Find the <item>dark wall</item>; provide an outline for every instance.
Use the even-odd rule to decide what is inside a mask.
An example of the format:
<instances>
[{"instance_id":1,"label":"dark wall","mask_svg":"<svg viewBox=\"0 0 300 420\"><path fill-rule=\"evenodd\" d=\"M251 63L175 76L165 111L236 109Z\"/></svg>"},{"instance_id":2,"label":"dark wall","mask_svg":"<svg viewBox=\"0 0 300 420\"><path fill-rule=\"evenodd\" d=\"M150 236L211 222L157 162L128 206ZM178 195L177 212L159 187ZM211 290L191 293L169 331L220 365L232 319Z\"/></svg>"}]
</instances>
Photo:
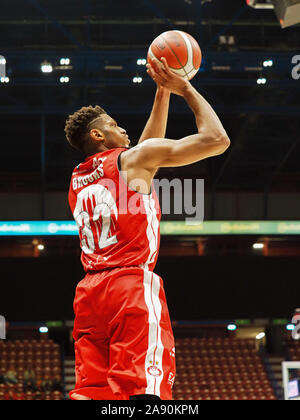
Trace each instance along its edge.
<instances>
[{"instance_id":1,"label":"dark wall","mask_svg":"<svg viewBox=\"0 0 300 420\"><path fill-rule=\"evenodd\" d=\"M233 257L205 257L161 258L157 266L156 272L164 277L166 293L170 312L173 319L196 320L249 318L292 317L294 309L300 306L300 285L298 273L299 257Z\"/></svg>"},{"instance_id":2,"label":"dark wall","mask_svg":"<svg viewBox=\"0 0 300 420\"><path fill-rule=\"evenodd\" d=\"M163 277L171 319L176 320L186 320L275 317L291 317L295 308L300 306L300 285L298 273L299 258L291 257L196 257L160 257L155 272ZM73 319L73 310L72 305L76 284L84 275L78 258L50 258L45 257L34 259L0 259L1 273L0 314L6 317L7 321L33 321Z\"/></svg>"},{"instance_id":3,"label":"dark wall","mask_svg":"<svg viewBox=\"0 0 300 420\"><path fill-rule=\"evenodd\" d=\"M74 296L76 284L84 275L78 258L46 258L0 259L1 277L0 313L5 317L7 321L39 321L69 319L73 319L73 312L72 303Z\"/></svg>"}]
</instances>

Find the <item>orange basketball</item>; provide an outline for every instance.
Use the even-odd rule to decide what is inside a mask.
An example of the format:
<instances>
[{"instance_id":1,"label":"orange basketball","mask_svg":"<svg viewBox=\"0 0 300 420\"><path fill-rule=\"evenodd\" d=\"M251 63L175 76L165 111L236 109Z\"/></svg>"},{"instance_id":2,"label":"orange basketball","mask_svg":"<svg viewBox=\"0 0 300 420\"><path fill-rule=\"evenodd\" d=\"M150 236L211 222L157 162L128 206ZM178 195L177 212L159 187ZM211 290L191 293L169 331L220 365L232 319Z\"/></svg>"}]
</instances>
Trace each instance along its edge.
<instances>
[{"instance_id":1,"label":"orange basketball","mask_svg":"<svg viewBox=\"0 0 300 420\"><path fill-rule=\"evenodd\" d=\"M196 40L189 34L185 32L177 30L171 30L163 33L156 38L149 47L147 58L150 64L154 57L159 60L163 57L165 57L171 70L183 77L190 80L196 75L200 67L202 59L202 55L201 50Z\"/></svg>"}]
</instances>

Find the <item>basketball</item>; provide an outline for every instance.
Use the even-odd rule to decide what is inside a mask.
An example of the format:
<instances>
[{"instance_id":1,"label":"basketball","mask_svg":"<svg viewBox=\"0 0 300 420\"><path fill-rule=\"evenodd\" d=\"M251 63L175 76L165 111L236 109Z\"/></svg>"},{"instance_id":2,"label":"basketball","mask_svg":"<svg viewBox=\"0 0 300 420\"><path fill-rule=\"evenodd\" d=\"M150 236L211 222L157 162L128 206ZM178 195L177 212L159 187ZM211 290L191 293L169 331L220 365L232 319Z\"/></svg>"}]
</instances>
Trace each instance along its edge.
<instances>
[{"instance_id":1,"label":"basketball","mask_svg":"<svg viewBox=\"0 0 300 420\"><path fill-rule=\"evenodd\" d=\"M171 70L177 74L189 80L191 80L197 73L200 67L202 59L202 55L200 47L197 41L189 34L185 32L177 30L171 30L173 31L168 31L161 34L153 41L149 48L147 57L149 65L154 58L159 60L163 57L165 57Z\"/></svg>"}]
</instances>

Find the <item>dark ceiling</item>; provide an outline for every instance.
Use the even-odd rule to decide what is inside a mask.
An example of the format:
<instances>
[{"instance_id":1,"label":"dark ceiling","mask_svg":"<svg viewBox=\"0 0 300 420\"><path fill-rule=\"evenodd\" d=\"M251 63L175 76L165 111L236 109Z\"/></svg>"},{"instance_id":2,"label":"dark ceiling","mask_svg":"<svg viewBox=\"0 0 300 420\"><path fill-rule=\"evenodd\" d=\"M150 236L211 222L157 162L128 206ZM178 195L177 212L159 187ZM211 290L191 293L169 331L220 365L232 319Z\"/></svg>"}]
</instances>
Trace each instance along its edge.
<instances>
[{"instance_id":1,"label":"dark ceiling","mask_svg":"<svg viewBox=\"0 0 300 420\"><path fill-rule=\"evenodd\" d=\"M201 71L192 82L217 111L231 138L231 148L222 156L204 161L188 167L160 170L159 177L197 176L206 178L206 188L214 192L227 190L242 191L263 191L278 190L299 191L300 177L299 159L300 151L299 117L300 109L300 80L292 79L292 57L299 54L300 26L281 29L273 10L255 10L247 6L245 0L105 0L65 1L49 0L12 0L1 4L0 29L0 54L6 57L9 83L0 83L1 165L1 190L26 189L67 190L71 170L80 160L80 156L73 152L65 141L63 129L66 116L84 105L100 104L127 129L135 145L151 109L155 87L142 66L137 65L137 58L145 57L149 45L159 33L175 28L188 32L198 40L204 56ZM195 126L193 116L184 102L179 97L172 97L167 137L178 138L194 132ZM57 67L52 74L41 74L40 63L46 59ZM70 57L72 69L66 69L58 66L61 57ZM220 36L234 37L234 45L220 45ZM132 84L132 78L137 75L144 77L142 84ZM58 79L64 75L70 78L70 83L61 84ZM274 66L265 68L263 62L272 58ZM257 85L258 77L266 77L266 85Z\"/></svg>"}]
</instances>

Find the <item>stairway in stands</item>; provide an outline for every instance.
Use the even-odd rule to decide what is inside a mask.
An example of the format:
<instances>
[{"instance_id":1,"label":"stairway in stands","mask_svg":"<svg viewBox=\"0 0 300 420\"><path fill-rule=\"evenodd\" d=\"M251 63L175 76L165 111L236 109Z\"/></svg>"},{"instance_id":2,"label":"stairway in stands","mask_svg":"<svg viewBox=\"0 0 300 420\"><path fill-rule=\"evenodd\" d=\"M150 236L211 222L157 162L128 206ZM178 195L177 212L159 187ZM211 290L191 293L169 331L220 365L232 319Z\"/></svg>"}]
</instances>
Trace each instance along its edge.
<instances>
[{"instance_id":1,"label":"stairway in stands","mask_svg":"<svg viewBox=\"0 0 300 420\"><path fill-rule=\"evenodd\" d=\"M279 356L269 355L264 355L263 358L264 363L267 373L268 371L268 376L274 390L276 396L278 400L283 400L284 394L283 388L282 369L282 363L285 359L283 357Z\"/></svg>"},{"instance_id":2,"label":"stairway in stands","mask_svg":"<svg viewBox=\"0 0 300 420\"><path fill-rule=\"evenodd\" d=\"M75 383L75 361L73 357L68 357L64 359L64 377L65 391L68 398L68 394L70 390L74 389Z\"/></svg>"}]
</instances>

